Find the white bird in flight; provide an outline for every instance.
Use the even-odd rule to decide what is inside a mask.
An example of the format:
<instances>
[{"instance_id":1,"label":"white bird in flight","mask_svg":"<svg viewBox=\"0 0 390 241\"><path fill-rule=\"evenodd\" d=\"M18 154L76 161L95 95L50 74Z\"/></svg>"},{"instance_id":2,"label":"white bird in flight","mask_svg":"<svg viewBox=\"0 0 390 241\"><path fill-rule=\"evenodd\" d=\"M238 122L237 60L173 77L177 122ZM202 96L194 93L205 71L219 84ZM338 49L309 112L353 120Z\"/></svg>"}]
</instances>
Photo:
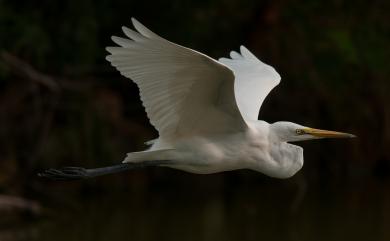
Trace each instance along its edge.
<instances>
[{"instance_id":1,"label":"white bird in flight","mask_svg":"<svg viewBox=\"0 0 390 241\"><path fill-rule=\"evenodd\" d=\"M241 45L240 52L230 51L230 58L221 58L217 60L194 50L173 43L159 36L132 17L132 22L136 31L123 27L123 31L127 38L113 36L112 39L119 47L106 47L109 54L106 59L123 75L134 81L139 88L142 102L150 122L158 131L159 137L146 143L151 146L145 151L128 153L123 163L107 167L88 169L80 167L66 167L59 169L49 169L39 175L56 179L80 179L142 167L153 166L164 166L200 174L206 174L241 169L251 169L276 178L289 178L303 167L303 148L289 143L291 142L322 138L349 138L355 135L346 133L316 129L285 121L276 122L271 124L258 119L259 110L264 100L271 90L279 84L281 78L274 68L262 62L245 47Z\"/></svg>"}]
</instances>

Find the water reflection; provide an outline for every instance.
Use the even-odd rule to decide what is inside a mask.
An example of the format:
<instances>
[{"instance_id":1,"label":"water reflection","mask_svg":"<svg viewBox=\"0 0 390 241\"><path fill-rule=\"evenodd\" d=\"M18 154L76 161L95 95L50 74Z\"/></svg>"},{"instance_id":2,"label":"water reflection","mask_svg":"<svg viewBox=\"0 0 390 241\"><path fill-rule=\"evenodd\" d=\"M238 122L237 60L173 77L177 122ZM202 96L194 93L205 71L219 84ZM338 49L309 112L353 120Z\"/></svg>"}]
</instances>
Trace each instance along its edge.
<instances>
[{"instance_id":1,"label":"water reflection","mask_svg":"<svg viewBox=\"0 0 390 241\"><path fill-rule=\"evenodd\" d=\"M303 198L297 200L299 189L283 185L242 187L226 190L176 189L167 188L129 193L123 192L113 195L99 195L85 199L74 197L78 204L72 207L56 207L51 215L42 221L34 223L33 227L22 230L15 230L15 238L8 232L0 232L0 240L83 241L137 240L142 241L157 240L161 241L188 240L238 240L242 241L249 240L333 241L338 240L390 240L390 185L371 183L356 183L347 187L335 187L319 189L309 186Z\"/></svg>"}]
</instances>

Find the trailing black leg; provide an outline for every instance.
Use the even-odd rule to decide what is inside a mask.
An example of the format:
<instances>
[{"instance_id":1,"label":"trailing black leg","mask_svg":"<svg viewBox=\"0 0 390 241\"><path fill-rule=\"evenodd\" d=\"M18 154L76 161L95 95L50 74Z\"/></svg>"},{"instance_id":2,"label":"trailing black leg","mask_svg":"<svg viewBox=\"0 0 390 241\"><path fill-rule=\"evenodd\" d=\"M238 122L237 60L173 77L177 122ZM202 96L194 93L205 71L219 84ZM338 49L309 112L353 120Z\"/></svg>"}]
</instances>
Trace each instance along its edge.
<instances>
[{"instance_id":1,"label":"trailing black leg","mask_svg":"<svg viewBox=\"0 0 390 241\"><path fill-rule=\"evenodd\" d=\"M81 167L65 167L57 169L49 169L42 172L38 174L38 176L54 180L75 180L84 179L110 174L121 172L129 170L143 168L153 166L159 166L172 164L172 161L164 160L158 160L156 161L147 161L131 163L124 163L105 167L88 169Z\"/></svg>"}]
</instances>

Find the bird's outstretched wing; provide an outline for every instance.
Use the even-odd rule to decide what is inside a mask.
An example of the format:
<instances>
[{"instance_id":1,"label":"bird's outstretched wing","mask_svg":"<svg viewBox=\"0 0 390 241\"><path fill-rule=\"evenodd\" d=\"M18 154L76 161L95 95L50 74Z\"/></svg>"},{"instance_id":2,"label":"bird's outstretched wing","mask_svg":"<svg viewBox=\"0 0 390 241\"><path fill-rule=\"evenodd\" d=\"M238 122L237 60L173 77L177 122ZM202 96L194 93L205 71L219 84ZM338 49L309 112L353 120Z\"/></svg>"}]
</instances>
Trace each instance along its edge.
<instances>
[{"instance_id":1,"label":"bird's outstretched wing","mask_svg":"<svg viewBox=\"0 0 390 241\"><path fill-rule=\"evenodd\" d=\"M107 51L111 53L106 59L119 70L121 74L133 80L139 86L141 99L151 123L158 131L160 135L167 138L172 137L200 134L211 134L245 130L247 126L239 111L234 95L234 74L229 68L215 60L203 54L168 41L152 32L132 17L132 22L137 32L125 27L121 28L128 38L112 37L113 41L120 46L116 47L107 47Z\"/></svg>"},{"instance_id":2,"label":"bird's outstretched wing","mask_svg":"<svg viewBox=\"0 0 390 241\"><path fill-rule=\"evenodd\" d=\"M231 50L230 57L232 58L220 58L219 61L233 70L235 77L235 95L239 109L245 120L258 120L259 110L265 98L273 88L279 84L281 78L274 68L262 62L253 55L248 49L241 45L241 54Z\"/></svg>"}]
</instances>

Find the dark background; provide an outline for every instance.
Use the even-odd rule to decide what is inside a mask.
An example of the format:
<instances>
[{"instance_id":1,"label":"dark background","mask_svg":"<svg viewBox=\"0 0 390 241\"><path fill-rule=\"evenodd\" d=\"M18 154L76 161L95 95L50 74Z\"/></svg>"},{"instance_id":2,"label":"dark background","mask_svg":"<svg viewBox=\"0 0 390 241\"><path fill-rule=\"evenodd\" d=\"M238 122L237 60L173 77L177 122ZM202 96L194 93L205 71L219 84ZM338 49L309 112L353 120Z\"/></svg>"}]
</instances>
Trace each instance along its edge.
<instances>
[{"instance_id":1,"label":"dark background","mask_svg":"<svg viewBox=\"0 0 390 241\"><path fill-rule=\"evenodd\" d=\"M0 240L263 240L390 240L390 107L389 59L390 55L390 2L382 0L280 1L219 0L213 1L108 1L75 0L63 1L21 1L1 0L0 8ZM132 16L155 32L172 41L218 58L243 44L265 62L275 67L282 77L282 82L267 98L260 112L260 118L270 122L286 120L313 127L355 133L359 138L351 140L323 140L299 143L305 150L305 165L298 174L287 180L272 179L261 174L245 170L209 175L196 175L163 168L140 170L84 181L61 183L42 180L36 176L37 172L50 167L71 166L97 167L122 162L126 152L144 149L143 142L156 137L157 133L149 123L140 101L136 85L121 75L105 60L105 46L113 45L110 35L122 35L120 26L129 25Z\"/></svg>"}]
</instances>

